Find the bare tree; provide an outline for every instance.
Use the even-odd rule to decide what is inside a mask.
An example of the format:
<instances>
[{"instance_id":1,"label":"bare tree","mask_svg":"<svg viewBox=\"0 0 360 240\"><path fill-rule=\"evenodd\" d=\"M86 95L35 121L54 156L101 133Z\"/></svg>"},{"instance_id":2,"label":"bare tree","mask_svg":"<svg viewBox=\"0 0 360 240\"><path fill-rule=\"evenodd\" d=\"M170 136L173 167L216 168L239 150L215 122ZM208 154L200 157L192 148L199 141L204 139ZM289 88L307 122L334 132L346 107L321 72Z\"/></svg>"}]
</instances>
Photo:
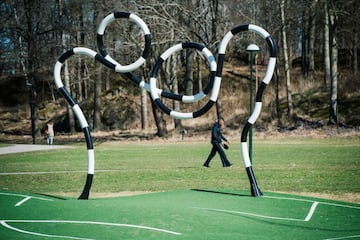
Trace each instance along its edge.
<instances>
[{"instance_id":1,"label":"bare tree","mask_svg":"<svg viewBox=\"0 0 360 240\"><path fill-rule=\"evenodd\" d=\"M75 117L72 109L70 105L66 103L66 107L68 118L68 124L70 132L75 132ZM63 70L64 74L64 84L67 89L71 89L70 84L70 76L68 62L69 61L65 61ZM69 33L69 29L62 28L60 31L63 52L67 51L67 45L66 35ZM65 7L64 4L62 0L58 0L57 2L59 11L59 22L61 22L64 16L63 15Z\"/></svg>"},{"instance_id":2,"label":"bare tree","mask_svg":"<svg viewBox=\"0 0 360 240\"><path fill-rule=\"evenodd\" d=\"M315 66L314 53L315 49L316 29L316 20L317 6L318 0L312 0L310 5L309 16L309 36L308 55L308 80L313 80L314 76Z\"/></svg>"},{"instance_id":3,"label":"bare tree","mask_svg":"<svg viewBox=\"0 0 360 240\"><path fill-rule=\"evenodd\" d=\"M324 55L323 53L324 59L324 80L325 86L329 86L330 84L331 76L330 57L330 42L329 23L329 17L328 4L327 0L322 1L322 5L324 9L324 33L323 31L324 39L324 50L323 48Z\"/></svg>"},{"instance_id":4,"label":"bare tree","mask_svg":"<svg viewBox=\"0 0 360 240\"><path fill-rule=\"evenodd\" d=\"M292 92L291 87L290 71L289 67L288 48L286 26L285 12L285 8L286 0L280 0L280 6L281 20L282 38L283 48L285 77L286 85L287 99L288 119L290 122L292 121L293 113Z\"/></svg>"},{"instance_id":5,"label":"bare tree","mask_svg":"<svg viewBox=\"0 0 360 240\"><path fill-rule=\"evenodd\" d=\"M337 124L338 122L338 110L337 95L338 73L338 49L336 32L337 24L337 14L336 14L334 2L332 0L328 0L329 22L330 28L331 56L330 54L331 59L330 63L331 69L331 74L330 97L330 109L329 124Z\"/></svg>"}]
</instances>

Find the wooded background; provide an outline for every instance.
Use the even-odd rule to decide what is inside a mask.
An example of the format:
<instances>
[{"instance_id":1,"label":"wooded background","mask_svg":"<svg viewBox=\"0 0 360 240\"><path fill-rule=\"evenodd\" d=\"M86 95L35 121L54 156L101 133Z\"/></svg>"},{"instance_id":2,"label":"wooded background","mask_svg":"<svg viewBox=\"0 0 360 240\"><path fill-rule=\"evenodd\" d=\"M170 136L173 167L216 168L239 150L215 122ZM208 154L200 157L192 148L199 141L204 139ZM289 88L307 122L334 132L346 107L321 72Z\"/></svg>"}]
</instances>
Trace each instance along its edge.
<instances>
[{"instance_id":1,"label":"wooded background","mask_svg":"<svg viewBox=\"0 0 360 240\"><path fill-rule=\"evenodd\" d=\"M338 124L338 86L341 81L352 86L349 95L358 93L359 79L358 69L360 17L360 3L356 0L339 1L333 0L256 0L171 0L124 0L120 1L96 0L83 1L79 0L0 0L0 57L1 109L13 109L22 104L28 104L31 109L32 129L34 140L41 130L40 122L49 120L53 115L42 112L52 104L61 102L63 107L67 106L61 98L53 82L53 68L59 56L70 48L81 46L97 51L96 38L96 30L102 19L114 11L124 11L136 14L149 26L152 41L150 56L145 65L133 73L147 81L155 60L168 48L180 42L191 41L203 44L216 56L219 43L224 35L235 26L252 23L266 29L277 42L278 63L275 76L284 88L284 96L276 97L286 97L287 120L285 124L291 124L294 118L292 82L295 77L293 71L300 68L301 82L310 83L329 92L327 123ZM76 57L66 62L62 76L64 83L87 114L93 130L122 127L113 123L111 115L115 115L123 121L133 121L134 110L131 106L134 102L125 103L131 96L140 95L141 123L142 130L148 127L148 106L152 107L158 136L166 135L166 126L163 115L150 102L146 93L120 75L112 72L93 60ZM192 95L206 84L208 75L206 63L200 54L189 50L172 56L166 61L159 75L159 86L170 91ZM124 65L131 63L141 55L144 44L143 36L136 25L125 19L119 19L105 30L104 42L110 55ZM248 66L248 56L245 50L250 43L259 44L261 51L257 59L258 66L267 66L268 53L265 42L251 33L236 37L229 46L226 55L226 66L230 69L236 65ZM76 124L71 109L66 110L67 131L76 131ZM117 107L110 101L112 109L104 107L102 96L111 96L112 101L119 101L125 104ZM186 108L175 102L173 108L177 110ZM217 113L221 115L221 95ZM175 128L181 126L181 121L174 121ZM185 73L178 73L183 68ZM297 83L300 77L296 76Z\"/></svg>"}]
</instances>

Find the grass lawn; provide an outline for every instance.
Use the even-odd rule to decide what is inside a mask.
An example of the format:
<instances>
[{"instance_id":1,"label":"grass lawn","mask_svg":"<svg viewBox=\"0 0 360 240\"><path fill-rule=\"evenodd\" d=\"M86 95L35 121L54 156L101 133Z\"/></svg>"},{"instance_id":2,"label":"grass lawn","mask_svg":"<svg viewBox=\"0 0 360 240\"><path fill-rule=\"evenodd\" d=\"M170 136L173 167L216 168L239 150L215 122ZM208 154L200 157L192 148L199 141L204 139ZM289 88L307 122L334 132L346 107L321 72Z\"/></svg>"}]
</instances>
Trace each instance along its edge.
<instances>
[{"instance_id":1,"label":"grass lawn","mask_svg":"<svg viewBox=\"0 0 360 240\"><path fill-rule=\"evenodd\" d=\"M249 182L244 168L240 150L240 143L234 139L227 153L230 161L235 165L231 168L222 168L218 155L214 158L209 169L201 167L211 148L209 142L183 141L176 142L170 141L116 142L101 143L95 146L95 175L91 193L97 195L130 191L162 191L192 189L222 189L249 190ZM262 191L272 191L306 193L329 194L341 199L351 196L349 201L360 202L360 141L359 137L337 138L307 138L254 139L253 152L253 168L259 185ZM81 192L86 179L87 161L86 145L76 145L70 149L4 155L0 155L0 189L13 191L41 193L68 196L78 196Z\"/></svg>"}]
</instances>

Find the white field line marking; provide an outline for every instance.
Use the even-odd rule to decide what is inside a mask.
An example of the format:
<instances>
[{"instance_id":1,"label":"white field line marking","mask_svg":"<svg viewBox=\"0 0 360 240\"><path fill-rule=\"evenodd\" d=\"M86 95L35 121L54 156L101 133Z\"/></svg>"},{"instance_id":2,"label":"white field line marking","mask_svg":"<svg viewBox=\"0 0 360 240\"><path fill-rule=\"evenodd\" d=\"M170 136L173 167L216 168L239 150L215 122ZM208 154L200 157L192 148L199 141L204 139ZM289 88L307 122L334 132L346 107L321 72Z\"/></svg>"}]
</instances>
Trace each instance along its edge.
<instances>
[{"instance_id":1,"label":"white field line marking","mask_svg":"<svg viewBox=\"0 0 360 240\"><path fill-rule=\"evenodd\" d=\"M7 228L14 231L26 234L32 235L45 237L49 237L67 239L85 240L92 240L94 239L82 238L68 236L54 235L52 235L39 233L27 231L17 228L13 227L6 223L6 221L0 221L0 224L6 228Z\"/></svg>"},{"instance_id":2,"label":"white field line marking","mask_svg":"<svg viewBox=\"0 0 360 240\"><path fill-rule=\"evenodd\" d=\"M31 197L26 195L20 194L8 193L4 193L0 192L0 195L16 196L27 198L28 197ZM46 201L55 201L52 199L43 198L39 197L31 196L32 199L36 199Z\"/></svg>"},{"instance_id":3,"label":"white field line marking","mask_svg":"<svg viewBox=\"0 0 360 240\"><path fill-rule=\"evenodd\" d=\"M360 235L352 235L354 236L350 236L340 237L334 238L322 239L325 240L338 240L347 239L356 238L360 237Z\"/></svg>"},{"instance_id":4,"label":"white field line marking","mask_svg":"<svg viewBox=\"0 0 360 240\"><path fill-rule=\"evenodd\" d=\"M297 221L303 221L307 222L310 221L319 203L319 202L314 201L305 219L288 218L271 216L257 214L245 212L236 211L220 209L204 208L197 208L200 209L212 211L222 212L233 213L241 215L257 217L262 218L277 220Z\"/></svg>"},{"instance_id":5,"label":"white field line marking","mask_svg":"<svg viewBox=\"0 0 360 240\"><path fill-rule=\"evenodd\" d=\"M299 221L310 221L312 217L315 212L317 206L320 204L338 207L350 208L355 209L360 209L360 207L356 206L347 205L341 204L324 202L316 201L305 199L291 198L283 197L267 196L263 196L263 198L277 199L281 200L300 201L305 202L309 202L313 203L307 215L304 220L300 219L290 218L277 217L271 216L262 215L251 213L235 211L219 209L203 208L194 207L194 208L212 211L223 212L234 213L242 215L252 216L261 218L274 219L278 220ZM359 236L358 234L354 237ZM344 238L340 238L338 239L342 239Z\"/></svg>"},{"instance_id":6,"label":"white field line marking","mask_svg":"<svg viewBox=\"0 0 360 240\"><path fill-rule=\"evenodd\" d=\"M290 198L284 197L266 196L261 196L264 198L276 199L285 200L297 201L308 202L315 202L312 200L304 199ZM356 209L360 209L360 206L355 206L347 205L343 204L333 203L318 201L319 204L334 206L339 207L349 208Z\"/></svg>"},{"instance_id":7,"label":"white field line marking","mask_svg":"<svg viewBox=\"0 0 360 240\"><path fill-rule=\"evenodd\" d=\"M312 217L314 213L316 208L319 203L315 201L314 203L313 201L313 203L308 213L308 214L304 220L305 221L310 221L310 220Z\"/></svg>"},{"instance_id":8,"label":"white field line marking","mask_svg":"<svg viewBox=\"0 0 360 240\"><path fill-rule=\"evenodd\" d=\"M85 173L88 171L82 170L65 170L61 171L41 171L23 172L6 172L0 173L0 176L15 175L27 175L46 174L56 174L75 173ZM125 169L107 169L109 170L103 169L105 170L95 170L95 173L104 172L115 172L128 171Z\"/></svg>"},{"instance_id":9,"label":"white field line marking","mask_svg":"<svg viewBox=\"0 0 360 240\"><path fill-rule=\"evenodd\" d=\"M15 207L17 207L21 205L25 202L29 200L30 199L32 198L29 196L28 196L26 197L17 203L16 202Z\"/></svg>"},{"instance_id":10,"label":"white field line marking","mask_svg":"<svg viewBox=\"0 0 360 240\"><path fill-rule=\"evenodd\" d=\"M0 175L28 175L45 174L55 174L72 173L86 173L86 171L82 170L78 170L80 171L47 171L31 172L8 172L0 173Z\"/></svg>"},{"instance_id":11,"label":"white field line marking","mask_svg":"<svg viewBox=\"0 0 360 240\"><path fill-rule=\"evenodd\" d=\"M280 217L276 217L272 216L262 215L251 213L237 211L225 210L221 209L203 208L196 208L199 209L213 211L220 212L233 213L241 215L250 216L261 218L271 219L275 220L279 220L296 221L305 221L302 219L286 218Z\"/></svg>"},{"instance_id":12,"label":"white field line marking","mask_svg":"<svg viewBox=\"0 0 360 240\"><path fill-rule=\"evenodd\" d=\"M181 235L183 234L177 232L171 231L164 229L157 228L140 225L127 224L115 223L100 222L84 221L61 220L60 220L0 220L0 222L2 225L6 224L6 226L8 222L15 223L55 223L76 224L84 224L97 225L101 225L117 227L122 227L135 228L148 230L161 232L170 234L175 235Z\"/></svg>"}]
</instances>

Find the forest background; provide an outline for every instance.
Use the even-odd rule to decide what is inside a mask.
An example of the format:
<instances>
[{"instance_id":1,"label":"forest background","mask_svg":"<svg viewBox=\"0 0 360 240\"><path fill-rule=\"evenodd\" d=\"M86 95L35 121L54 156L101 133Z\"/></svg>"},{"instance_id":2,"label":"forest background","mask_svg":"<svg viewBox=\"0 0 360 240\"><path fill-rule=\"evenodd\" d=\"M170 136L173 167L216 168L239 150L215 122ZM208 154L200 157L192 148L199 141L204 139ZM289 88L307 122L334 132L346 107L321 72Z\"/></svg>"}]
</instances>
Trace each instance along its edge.
<instances>
[{"instance_id":1,"label":"forest background","mask_svg":"<svg viewBox=\"0 0 360 240\"><path fill-rule=\"evenodd\" d=\"M156 59L168 48L180 42L192 41L205 45L216 57L218 46L223 36L235 26L252 23L266 29L276 41L278 60L274 77L264 94L264 109L254 129L264 132L268 129L291 130L302 128L321 128L325 126L334 126L338 129L350 129L357 132L360 124L359 58L360 2L355 0L340 1L332 0L277 0L273 1L237 0L184 0L168 1L142 0L105 1L95 0L0 0L0 131L5 138L10 135L31 136L33 143L40 141L47 122L53 119L57 134L73 135L82 131L70 107L57 90L53 78L53 68L57 60L66 50L80 46L97 51L96 30L102 19L112 12L119 11L131 12L139 16L149 26L152 41L150 55L145 64L132 73L147 81ZM249 93L250 89L249 54L246 49L249 44L257 44L261 50L255 56L253 93L265 73L269 54L265 41L252 33L243 33L232 40L226 52L220 95L217 104L203 117L191 120L173 120L154 106L147 93L120 74L115 73L92 59L81 57L74 57L65 62L62 73L63 82L82 108L93 131L106 131L116 135L166 136L186 130L189 136L208 129L219 115L225 119L230 130L240 129L249 115ZM200 54L193 50L185 50L172 55L163 65L158 75L158 87L175 93L191 95L201 90L207 83L209 76L208 66ZM125 19L120 19L106 28L104 43L110 55L124 65L134 62L141 54L144 47L144 40L139 27ZM194 111L208 100L204 100L192 105L164 100L173 109L186 112Z\"/></svg>"}]
</instances>

